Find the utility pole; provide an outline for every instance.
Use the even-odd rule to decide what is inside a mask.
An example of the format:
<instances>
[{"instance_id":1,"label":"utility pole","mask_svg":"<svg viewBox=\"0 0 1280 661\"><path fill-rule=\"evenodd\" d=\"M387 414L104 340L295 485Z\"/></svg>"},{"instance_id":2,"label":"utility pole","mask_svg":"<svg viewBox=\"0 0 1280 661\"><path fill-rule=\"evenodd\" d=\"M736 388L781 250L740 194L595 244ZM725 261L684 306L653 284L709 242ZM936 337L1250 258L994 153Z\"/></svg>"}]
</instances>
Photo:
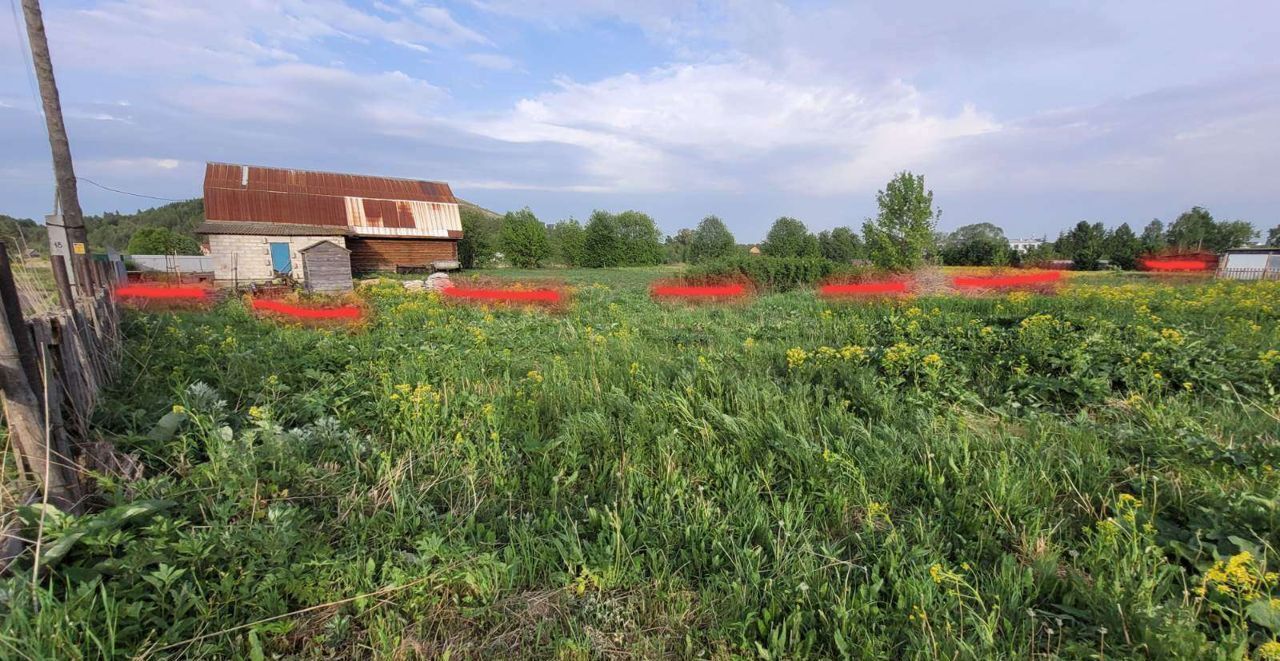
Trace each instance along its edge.
<instances>
[{"instance_id":1,"label":"utility pole","mask_svg":"<svg viewBox=\"0 0 1280 661\"><path fill-rule=\"evenodd\" d=\"M85 292L90 286L88 243L82 210L78 199L77 182L73 167L71 152L62 113L41 11L38 0L21 0L34 67L39 86L52 154L57 193L54 212L48 219L51 253L55 248L55 242L65 230L65 249L70 259L72 279Z\"/></svg>"}]
</instances>

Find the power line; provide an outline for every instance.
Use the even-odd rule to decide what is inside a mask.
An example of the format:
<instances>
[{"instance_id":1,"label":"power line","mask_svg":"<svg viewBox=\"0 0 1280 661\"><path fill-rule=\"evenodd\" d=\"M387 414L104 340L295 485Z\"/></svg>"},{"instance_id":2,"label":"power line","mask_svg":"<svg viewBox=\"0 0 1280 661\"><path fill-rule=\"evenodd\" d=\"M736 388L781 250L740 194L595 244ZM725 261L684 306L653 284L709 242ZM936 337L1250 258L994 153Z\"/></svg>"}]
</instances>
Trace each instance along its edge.
<instances>
[{"instance_id":1,"label":"power line","mask_svg":"<svg viewBox=\"0 0 1280 661\"><path fill-rule=\"evenodd\" d=\"M113 192L137 197L170 202L181 202L186 200L166 198L130 192L105 186L85 177L77 176L76 180L88 183L101 189Z\"/></svg>"},{"instance_id":2,"label":"power line","mask_svg":"<svg viewBox=\"0 0 1280 661\"><path fill-rule=\"evenodd\" d=\"M19 20L16 0L10 0L11 9L16 37L16 44L22 55L25 65L26 76L34 106L38 115L43 113L43 108L39 98L33 72L34 68L28 51L26 37Z\"/></svg>"}]
</instances>

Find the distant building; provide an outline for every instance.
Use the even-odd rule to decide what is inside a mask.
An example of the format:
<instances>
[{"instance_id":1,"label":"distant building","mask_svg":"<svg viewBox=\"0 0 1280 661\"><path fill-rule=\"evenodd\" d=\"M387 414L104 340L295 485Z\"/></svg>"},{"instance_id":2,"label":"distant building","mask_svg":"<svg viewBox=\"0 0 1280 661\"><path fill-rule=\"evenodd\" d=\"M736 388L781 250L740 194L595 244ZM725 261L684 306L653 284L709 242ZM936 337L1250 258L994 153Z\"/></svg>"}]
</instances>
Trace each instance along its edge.
<instances>
[{"instance_id":1,"label":"distant building","mask_svg":"<svg viewBox=\"0 0 1280 661\"><path fill-rule=\"evenodd\" d=\"M1036 239L1030 238L1028 239L1017 239L1009 241L1010 248L1015 252L1024 254L1031 250L1036 249L1047 242L1042 239Z\"/></svg>"},{"instance_id":2,"label":"distant building","mask_svg":"<svg viewBox=\"0 0 1280 661\"><path fill-rule=\"evenodd\" d=\"M762 250L757 246L753 245L749 250L749 254L754 255L760 255Z\"/></svg>"},{"instance_id":3,"label":"distant building","mask_svg":"<svg viewBox=\"0 0 1280 661\"><path fill-rule=\"evenodd\" d=\"M1224 251L1219 259L1217 273L1219 277L1244 280L1263 280L1280 279L1280 247L1259 247L1255 248L1238 248Z\"/></svg>"},{"instance_id":4,"label":"distant building","mask_svg":"<svg viewBox=\"0 0 1280 661\"><path fill-rule=\"evenodd\" d=\"M195 230L207 238L214 265L215 280L221 284L263 282L283 273L304 280L302 251L323 240L349 251L350 267L354 272L430 269L435 262L455 261L462 232L458 203L447 183L217 163L208 163L204 182L205 222Z\"/></svg>"}]
</instances>

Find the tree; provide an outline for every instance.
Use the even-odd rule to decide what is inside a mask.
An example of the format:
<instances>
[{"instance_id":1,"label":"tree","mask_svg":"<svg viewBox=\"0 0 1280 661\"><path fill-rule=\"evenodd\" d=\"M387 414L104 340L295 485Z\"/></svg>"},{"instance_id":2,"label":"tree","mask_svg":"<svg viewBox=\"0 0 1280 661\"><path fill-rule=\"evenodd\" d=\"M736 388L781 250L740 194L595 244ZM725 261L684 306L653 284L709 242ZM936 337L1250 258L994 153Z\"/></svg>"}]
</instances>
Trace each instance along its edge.
<instances>
[{"instance_id":1,"label":"tree","mask_svg":"<svg viewBox=\"0 0 1280 661\"><path fill-rule=\"evenodd\" d=\"M463 236L458 245L458 256L462 267L468 269L486 266L493 258L498 244L498 233L497 220L480 210L465 206L460 209Z\"/></svg>"},{"instance_id":2,"label":"tree","mask_svg":"<svg viewBox=\"0 0 1280 661\"><path fill-rule=\"evenodd\" d=\"M592 213L584 232L584 240L582 266L595 268L617 266L621 261L621 249L614 215L604 211L598 210Z\"/></svg>"},{"instance_id":3,"label":"tree","mask_svg":"<svg viewBox=\"0 0 1280 661\"><path fill-rule=\"evenodd\" d=\"M525 268L538 267L550 256L550 244L545 226L527 207L519 211L509 212L503 217L500 234L503 251L508 262L517 267Z\"/></svg>"},{"instance_id":4,"label":"tree","mask_svg":"<svg viewBox=\"0 0 1280 661\"><path fill-rule=\"evenodd\" d=\"M1214 234L1215 222L1209 211L1197 205L1189 211L1182 213L1168 228L1167 236L1169 244L1183 250L1198 250L1207 249L1206 242L1211 241Z\"/></svg>"},{"instance_id":5,"label":"tree","mask_svg":"<svg viewBox=\"0 0 1280 661\"><path fill-rule=\"evenodd\" d=\"M1100 222L1091 224L1085 221L1081 221L1066 234L1060 236L1054 248L1062 255L1072 259L1075 270L1097 270L1100 266L1100 262L1104 257L1104 247L1106 236L1106 230Z\"/></svg>"},{"instance_id":6,"label":"tree","mask_svg":"<svg viewBox=\"0 0 1280 661\"><path fill-rule=\"evenodd\" d=\"M1127 223L1123 223L1113 231L1106 236L1104 251L1112 263L1123 270L1132 270L1136 267L1138 259L1143 251L1143 243L1134 233Z\"/></svg>"},{"instance_id":7,"label":"tree","mask_svg":"<svg viewBox=\"0 0 1280 661\"><path fill-rule=\"evenodd\" d=\"M641 212L630 210L615 215L615 224L617 232L620 257L619 266L640 266L655 265L663 263L662 234L651 217Z\"/></svg>"},{"instance_id":8,"label":"tree","mask_svg":"<svg viewBox=\"0 0 1280 661\"><path fill-rule=\"evenodd\" d=\"M694 230L687 228L682 228L673 236L666 237L664 244L664 249L666 262L674 264L679 263L690 263L691 247L693 240Z\"/></svg>"},{"instance_id":9,"label":"tree","mask_svg":"<svg viewBox=\"0 0 1280 661\"><path fill-rule=\"evenodd\" d=\"M1011 249L1002 229L990 223L980 223L962 226L946 237L941 252L945 265L979 265L984 266L1008 264L1011 258Z\"/></svg>"},{"instance_id":10,"label":"tree","mask_svg":"<svg viewBox=\"0 0 1280 661\"><path fill-rule=\"evenodd\" d=\"M710 215L702 219L692 234L689 246L689 262L698 263L732 255L735 251L735 238L718 216Z\"/></svg>"},{"instance_id":11,"label":"tree","mask_svg":"<svg viewBox=\"0 0 1280 661\"><path fill-rule=\"evenodd\" d=\"M1215 225L1208 241L1208 247L1215 252L1220 252L1249 244L1259 234L1250 222L1237 220L1220 222Z\"/></svg>"},{"instance_id":12,"label":"tree","mask_svg":"<svg viewBox=\"0 0 1280 661\"><path fill-rule=\"evenodd\" d=\"M1269 230L1266 244L1269 246L1276 246L1280 247L1280 225L1278 225L1270 230Z\"/></svg>"},{"instance_id":13,"label":"tree","mask_svg":"<svg viewBox=\"0 0 1280 661\"><path fill-rule=\"evenodd\" d=\"M128 244L126 252L131 255L197 255L201 254L200 247L194 238L176 233L164 227L144 227L135 231Z\"/></svg>"},{"instance_id":14,"label":"tree","mask_svg":"<svg viewBox=\"0 0 1280 661\"><path fill-rule=\"evenodd\" d=\"M552 256L567 266L582 266L584 255L585 232L582 226L576 219L571 218L560 222L549 228L548 233L552 248Z\"/></svg>"},{"instance_id":15,"label":"tree","mask_svg":"<svg viewBox=\"0 0 1280 661\"><path fill-rule=\"evenodd\" d=\"M1050 261L1054 259L1055 253L1055 244L1051 242L1045 242L1037 246L1028 249L1021 254L1013 253L1011 263L1020 266L1035 266L1040 267L1047 266Z\"/></svg>"},{"instance_id":16,"label":"tree","mask_svg":"<svg viewBox=\"0 0 1280 661\"><path fill-rule=\"evenodd\" d=\"M816 257L820 255L820 250L816 237L810 234L806 226L799 220L784 216L776 220L760 247L763 254L776 257Z\"/></svg>"},{"instance_id":17,"label":"tree","mask_svg":"<svg viewBox=\"0 0 1280 661\"><path fill-rule=\"evenodd\" d=\"M847 264L863 255L862 243L858 236L851 228L841 226L828 231L821 231L817 238L821 255L825 258L840 263Z\"/></svg>"},{"instance_id":18,"label":"tree","mask_svg":"<svg viewBox=\"0 0 1280 661\"><path fill-rule=\"evenodd\" d=\"M863 234L871 261L881 268L906 269L918 267L935 248L934 230L940 213L933 207L933 192L925 188L924 176L904 171L897 174L877 196L879 212L876 218L865 223Z\"/></svg>"},{"instance_id":19,"label":"tree","mask_svg":"<svg viewBox=\"0 0 1280 661\"><path fill-rule=\"evenodd\" d=\"M1158 252L1166 246L1168 242L1163 223L1158 219L1152 219L1144 228L1143 232L1140 239L1143 252L1147 254L1153 254Z\"/></svg>"}]
</instances>

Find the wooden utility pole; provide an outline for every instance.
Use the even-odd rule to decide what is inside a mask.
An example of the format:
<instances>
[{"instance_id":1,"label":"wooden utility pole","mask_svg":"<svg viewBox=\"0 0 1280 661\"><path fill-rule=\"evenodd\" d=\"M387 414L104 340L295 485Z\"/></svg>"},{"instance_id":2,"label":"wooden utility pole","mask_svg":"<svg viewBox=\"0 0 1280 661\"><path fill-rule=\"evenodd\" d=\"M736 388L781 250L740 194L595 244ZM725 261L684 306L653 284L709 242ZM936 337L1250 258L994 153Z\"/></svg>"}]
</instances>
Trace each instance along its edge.
<instances>
[{"instance_id":1,"label":"wooden utility pole","mask_svg":"<svg viewBox=\"0 0 1280 661\"><path fill-rule=\"evenodd\" d=\"M89 261L87 233L79 200L71 153L62 113L41 11L38 0L21 0L34 67L42 99L56 181L57 199L54 217L61 211L62 224L65 229L71 261L72 276L83 291L87 292L89 285Z\"/></svg>"}]
</instances>

